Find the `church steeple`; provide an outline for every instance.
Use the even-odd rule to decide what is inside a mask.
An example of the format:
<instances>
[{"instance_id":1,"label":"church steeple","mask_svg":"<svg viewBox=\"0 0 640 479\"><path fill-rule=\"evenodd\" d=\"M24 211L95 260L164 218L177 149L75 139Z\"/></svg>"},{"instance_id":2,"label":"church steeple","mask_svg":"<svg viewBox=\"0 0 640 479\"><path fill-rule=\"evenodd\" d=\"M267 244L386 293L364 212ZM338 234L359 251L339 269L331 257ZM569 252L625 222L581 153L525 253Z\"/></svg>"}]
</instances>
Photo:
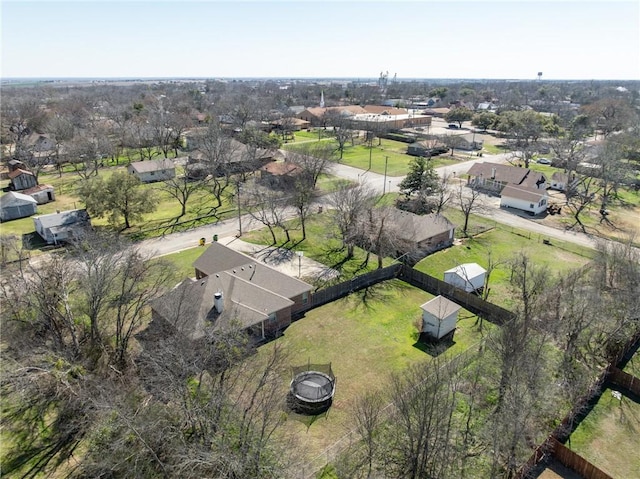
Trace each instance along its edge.
<instances>
[{"instance_id":1,"label":"church steeple","mask_svg":"<svg viewBox=\"0 0 640 479\"><path fill-rule=\"evenodd\" d=\"M321 96L320 103L320 107L323 108L325 107L324 94L323 90L321 90Z\"/></svg>"}]
</instances>

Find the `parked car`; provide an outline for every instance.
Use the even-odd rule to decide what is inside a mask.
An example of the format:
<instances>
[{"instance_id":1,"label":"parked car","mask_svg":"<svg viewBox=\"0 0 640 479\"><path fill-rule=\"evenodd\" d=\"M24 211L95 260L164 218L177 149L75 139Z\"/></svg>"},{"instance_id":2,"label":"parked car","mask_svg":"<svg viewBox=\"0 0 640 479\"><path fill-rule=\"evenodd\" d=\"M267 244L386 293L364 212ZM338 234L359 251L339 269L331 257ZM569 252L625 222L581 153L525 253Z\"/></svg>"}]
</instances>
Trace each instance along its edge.
<instances>
[{"instance_id":1,"label":"parked car","mask_svg":"<svg viewBox=\"0 0 640 479\"><path fill-rule=\"evenodd\" d=\"M538 164L550 165L551 163L551 161L549 159L545 158L538 158L537 161Z\"/></svg>"},{"instance_id":2,"label":"parked car","mask_svg":"<svg viewBox=\"0 0 640 479\"><path fill-rule=\"evenodd\" d=\"M448 124L448 128L451 129L459 129L458 125L454 124Z\"/></svg>"}]
</instances>

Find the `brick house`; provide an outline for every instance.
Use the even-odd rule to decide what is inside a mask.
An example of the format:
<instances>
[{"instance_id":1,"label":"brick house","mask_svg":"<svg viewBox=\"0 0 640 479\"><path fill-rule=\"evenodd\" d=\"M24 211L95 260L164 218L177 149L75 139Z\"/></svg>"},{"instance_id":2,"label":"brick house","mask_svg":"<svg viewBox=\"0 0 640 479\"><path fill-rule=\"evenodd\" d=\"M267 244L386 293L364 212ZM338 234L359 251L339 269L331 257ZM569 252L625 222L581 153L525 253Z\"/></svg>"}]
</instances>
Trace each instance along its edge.
<instances>
[{"instance_id":1,"label":"brick house","mask_svg":"<svg viewBox=\"0 0 640 479\"><path fill-rule=\"evenodd\" d=\"M453 244L455 229L455 225L442 215L431 214L425 215L418 215L410 212L398 210L390 219L394 225L399 238L406 244L407 250L405 253L410 253L416 259L423 257L433 252L447 247Z\"/></svg>"},{"instance_id":2,"label":"brick house","mask_svg":"<svg viewBox=\"0 0 640 479\"><path fill-rule=\"evenodd\" d=\"M247 330L252 336L261 339L274 335L291 324L292 314L298 311L308 303L312 286L300 280L282 273L246 255L237 252L214 241L194 263L196 278L184 280L174 289L151 303L153 321L165 325L169 325L194 340L205 338L208 333L235 328Z\"/></svg>"}]
</instances>

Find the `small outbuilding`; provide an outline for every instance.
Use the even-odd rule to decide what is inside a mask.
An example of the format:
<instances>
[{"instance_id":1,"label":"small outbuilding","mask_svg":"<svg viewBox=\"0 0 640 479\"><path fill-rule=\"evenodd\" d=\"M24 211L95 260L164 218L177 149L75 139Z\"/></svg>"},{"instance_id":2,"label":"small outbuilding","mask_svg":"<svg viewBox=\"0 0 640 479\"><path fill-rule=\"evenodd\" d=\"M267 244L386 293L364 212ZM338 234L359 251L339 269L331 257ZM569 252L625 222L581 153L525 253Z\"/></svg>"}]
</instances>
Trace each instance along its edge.
<instances>
[{"instance_id":1,"label":"small outbuilding","mask_svg":"<svg viewBox=\"0 0 640 479\"><path fill-rule=\"evenodd\" d=\"M432 339L439 340L448 335L453 333L456 327L458 317L458 313L461 308L461 306L453 302L442 296L438 296L420 306L423 312L422 317L422 328L421 333Z\"/></svg>"},{"instance_id":2,"label":"small outbuilding","mask_svg":"<svg viewBox=\"0 0 640 479\"><path fill-rule=\"evenodd\" d=\"M37 212L37 202L31 196L15 192L9 192L1 197L0 198L0 221L4 222L10 220L22 218L30 216Z\"/></svg>"},{"instance_id":3,"label":"small outbuilding","mask_svg":"<svg viewBox=\"0 0 640 479\"><path fill-rule=\"evenodd\" d=\"M444 281L467 292L472 292L481 289L484 285L486 273L486 270L476 263L465 263L450 269L444 272Z\"/></svg>"},{"instance_id":4,"label":"small outbuilding","mask_svg":"<svg viewBox=\"0 0 640 479\"><path fill-rule=\"evenodd\" d=\"M55 196L54 187L50 185L46 184L41 184L34 187L22 191L22 193L30 196L40 204L45 204L50 202L55 201Z\"/></svg>"}]
</instances>

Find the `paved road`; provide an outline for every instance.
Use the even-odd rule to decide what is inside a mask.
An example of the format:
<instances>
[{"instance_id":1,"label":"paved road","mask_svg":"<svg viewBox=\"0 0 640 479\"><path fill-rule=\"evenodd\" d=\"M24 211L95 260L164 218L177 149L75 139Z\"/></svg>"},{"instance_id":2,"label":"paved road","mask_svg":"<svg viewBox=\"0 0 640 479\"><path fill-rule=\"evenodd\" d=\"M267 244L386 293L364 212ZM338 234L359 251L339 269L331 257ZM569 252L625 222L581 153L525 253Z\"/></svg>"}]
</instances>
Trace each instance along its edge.
<instances>
[{"instance_id":1,"label":"paved road","mask_svg":"<svg viewBox=\"0 0 640 479\"><path fill-rule=\"evenodd\" d=\"M161 256L197 246L200 238L205 237L207 244L212 241L213 235L217 234L219 238L232 237L236 236L239 231L238 217L210 225L204 226L185 232L169 234L163 237L147 240L140 243L141 248L157 256ZM476 213L503 224L533 232L549 238L560 239L586 247L595 248L597 239L591 236L576 232L570 232L549 227L527 217L521 216L515 212L499 209L499 198L483 195L482 201L487 205L485 211ZM342 164L333 164L330 169L331 174L354 181L365 183L377 192L390 191L397 192L403 177L386 177L386 183L384 175L368 171L368 172ZM440 175L449 174L456 176L464 174L474 163L486 161L501 163L506 162L509 154L487 155L452 165L435 169ZM241 219L243 233L264 226L246 214ZM319 199L316 206L328 207L326 200ZM295 210L290 210L286 216L295 218Z\"/></svg>"}]
</instances>

